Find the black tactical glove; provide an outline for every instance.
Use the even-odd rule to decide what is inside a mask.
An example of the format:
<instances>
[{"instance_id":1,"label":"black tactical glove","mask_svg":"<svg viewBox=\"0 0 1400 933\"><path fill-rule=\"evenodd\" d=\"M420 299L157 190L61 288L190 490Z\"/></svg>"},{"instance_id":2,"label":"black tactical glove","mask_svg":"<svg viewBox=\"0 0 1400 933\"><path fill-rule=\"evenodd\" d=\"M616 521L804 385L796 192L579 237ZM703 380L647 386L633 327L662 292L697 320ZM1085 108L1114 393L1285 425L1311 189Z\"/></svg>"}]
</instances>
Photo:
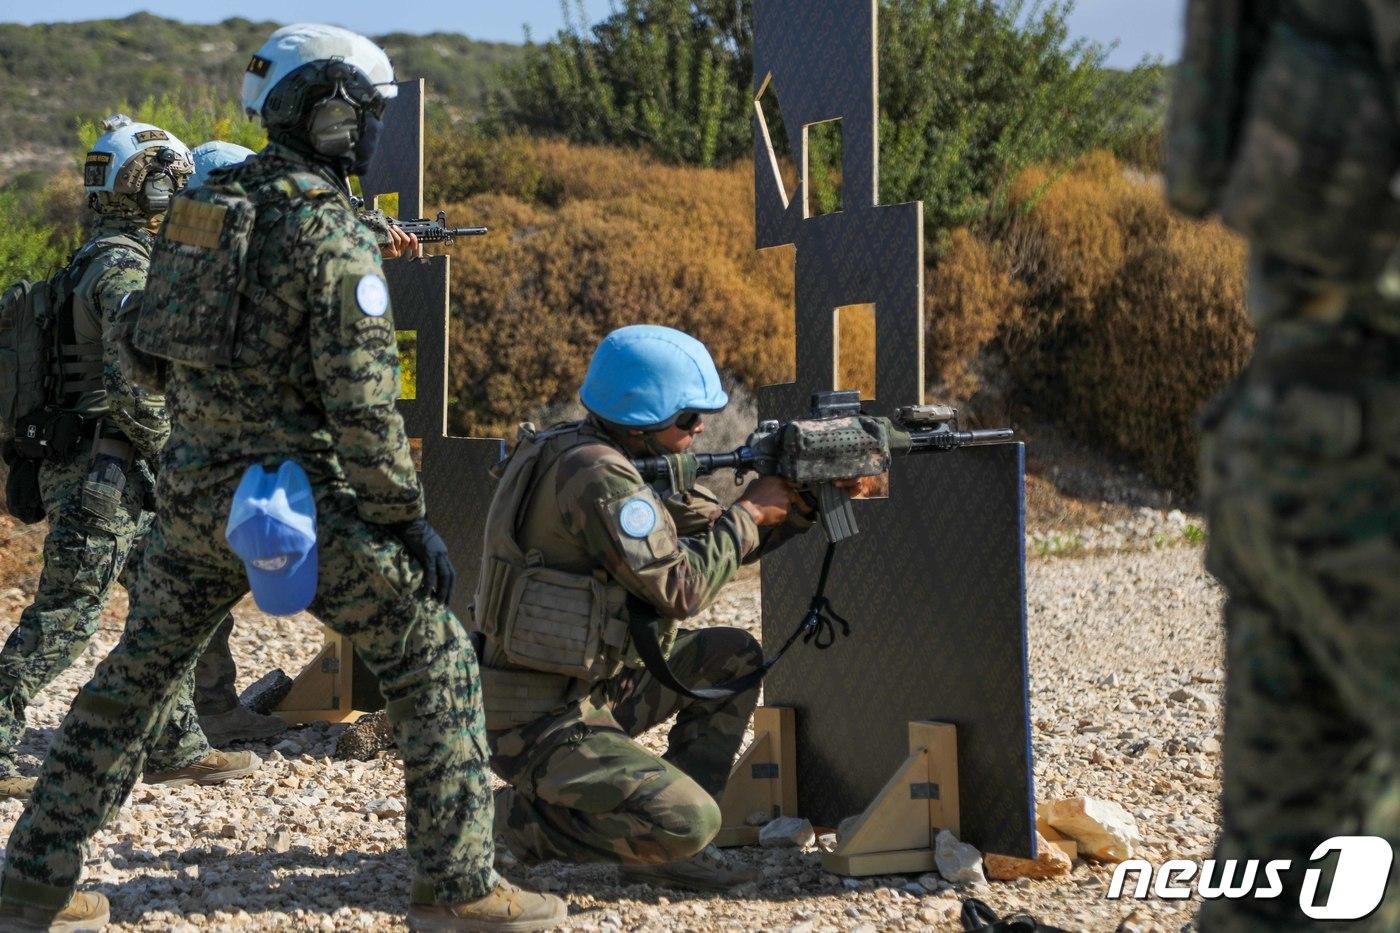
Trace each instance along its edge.
<instances>
[{"instance_id":1,"label":"black tactical glove","mask_svg":"<svg viewBox=\"0 0 1400 933\"><path fill-rule=\"evenodd\" d=\"M421 518L410 522L391 527L413 557L424 570L424 591L444 604L449 603L455 580L455 574L446 545L438 534L425 519Z\"/></svg>"}]
</instances>

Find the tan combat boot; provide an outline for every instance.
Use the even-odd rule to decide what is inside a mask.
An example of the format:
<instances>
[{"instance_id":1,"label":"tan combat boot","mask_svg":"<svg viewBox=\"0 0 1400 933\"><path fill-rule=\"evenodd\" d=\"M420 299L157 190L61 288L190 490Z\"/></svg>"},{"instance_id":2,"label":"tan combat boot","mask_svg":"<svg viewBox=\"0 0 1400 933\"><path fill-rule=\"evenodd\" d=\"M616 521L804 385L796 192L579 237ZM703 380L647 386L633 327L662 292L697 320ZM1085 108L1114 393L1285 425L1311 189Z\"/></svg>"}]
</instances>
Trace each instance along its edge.
<instances>
[{"instance_id":1,"label":"tan combat boot","mask_svg":"<svg viewBox=\"0 0 1400 933\"><path fill-rule=\"evenodd\" d=\"M741 866L734 866L713 846L707 846L705 850L690 859L658 865L623 865L620 872L624 882L643 883L655 886L702 892L725 892L744 884L758 880L761 876L761 872Z\"/></svg>"},{"instance_id":2,"label":"tan combat boot","mask_svg":"<svg viewBox=\"0 0 1400 933\"><path fill-rule=\"evenodd\" d=\"M27 800L30 796L37 779L17 776L0 778L0 799L14 799Z\"/></svg>"},{"instance_id":3,"label":"tan combat boot","mask_svg":"<svg viewBox=\"0 0 1400 933\"><path fill-rule=\"evenodd\" d=\"M101 930L109 921L109 905L105 896L99 893L78 891L74 893L66 906L55 914L51 909L21 904L7 903L0 905L0 930L28 933L39 931L46 933L84 933Z\"/></svg>"},{"instance_id":4,"label":"tan combat boot","mask_svg":"<svg viewBox=\"0 0 1400 933\"><path fill-rule=\"evenodd\" d=\"M261 759L251 752L244 751L224 752L216 750L201 759L181 769L158 773L146 773L143 778L147 784L161 784L174 787L185 786L192 784L211 785L246 776L256 771L261 763Z\"/></svg>"},{"instance_id":5,"label":"tan combat boot","mask_svg":"<svg viewBox=\"0 0 1400 933\"><path fill-rule=\"evenodd\" d=\"M199 716L200 726L212 746L221 747L240 741L254 741L270 738L286 730L286 725L279 717L260 714L239 704L224 713Z\"/></svg>"},{"instance_id":6,"label":"tan combat boot","mask_svg":"<svg viewBox=\"0 0 1400 933\"><path fill-rule=\"evenodd\" d=\"M526 891L501 878L493 892L478 900L449 905L416 903L410 906L407 923L411 931L532 931L550 929L567 919L567 906L563 900L553 895Z\"/></svg>"}]
</instances>

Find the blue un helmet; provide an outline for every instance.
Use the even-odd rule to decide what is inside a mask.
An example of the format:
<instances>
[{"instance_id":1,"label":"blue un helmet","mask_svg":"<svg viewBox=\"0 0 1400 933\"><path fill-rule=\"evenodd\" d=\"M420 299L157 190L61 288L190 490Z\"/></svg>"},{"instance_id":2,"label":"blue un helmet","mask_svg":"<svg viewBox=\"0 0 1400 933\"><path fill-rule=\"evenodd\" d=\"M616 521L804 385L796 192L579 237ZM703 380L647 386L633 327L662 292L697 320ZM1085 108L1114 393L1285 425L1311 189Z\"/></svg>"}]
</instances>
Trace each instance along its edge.
<instances>
[{"instance_id":1,"label":"blue un helmet","mask_svg":"<svg viewBox=\"0 0 1400 933\"><path fill-rule=\"evenodd\" d=\"M580 400L590 413L609 424L648 431L664 430L687 412L710 413L720 411L729 403L710 353L700 341L680 331L662 326L636 325L618 329L606 337L595 352L580 391Z\"/></svg>"},{"instance_id":2,"label":"blue un helmet","mask_svg":"<svg viewBox=\"0 0 1400 933\"><path fill-rule=\"evenodd\" d=\"M241 163L254 154L253 150L230 142L214 140L201 144L192 150L194 172L187 186L187 190L194 190L202 186L207 180L210 173L216 169Z\"/></svg>"}]
</instances>

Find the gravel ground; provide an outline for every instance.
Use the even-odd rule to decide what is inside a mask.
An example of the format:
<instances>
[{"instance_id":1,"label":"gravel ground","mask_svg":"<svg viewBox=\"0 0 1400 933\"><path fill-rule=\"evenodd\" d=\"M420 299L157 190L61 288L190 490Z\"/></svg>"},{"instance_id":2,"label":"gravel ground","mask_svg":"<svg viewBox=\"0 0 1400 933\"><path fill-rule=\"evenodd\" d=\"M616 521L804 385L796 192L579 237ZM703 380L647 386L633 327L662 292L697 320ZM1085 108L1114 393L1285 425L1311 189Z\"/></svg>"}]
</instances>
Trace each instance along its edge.
<instances>
[{"instance_id":1,"label":"gravel ground","mask_svg":"<svg viewBox=\"0 0 1400 933\"><path fill-rule=\"evenodd\" d=\"M1154 861L1205 855L1217 828L1220 661L1219 590L1202 570L1198 529L1183 515L1142 509L1118 522L1077 531L1078 547L1032 544L1029 589L1037 794L1042 798L1089 795L1118 802L1134 813L1147 842L1145 856ZM392 755L361 764L329 759L339 727L310 727L279 736L277 749L253 746L268 759L258 775L222 787L170 789L139 785L116 822L94 840L86 882L111 897L116 930L266 929L277 930L401 929L411 871L404 852L400 765ZM820 870L816 850L730 850L730 857L762 868L764 879L729 896L700 896L620 884L613 868L552 863L532 870L522 881L568 894L574 930L852 930L957 929L958 893L930 879L929 892L904 877L845 882ZM1195 902L1112 903L1103 898L1112 867L1077 863L1072 876L1051 881L994 884L977 893L1000 911L1025 910L1050 923L1076 930L1113 930L1135 910L1138 930L1180 930L1192 920ZM249 604L239 609L233 645L243 687L274 666L294 673L315 654L320 640L313 621L265 618ZM72 696L116 639L127 602L118 593L87 653L31 707L23 765L31 771ZM732 586L705 621L757 629L758 586L752 575ZM34 580L0 591L0 635L13 627ZM1 801L0 825L10 825L22 808L16 801Z\"/></svg>"}]
</instances>

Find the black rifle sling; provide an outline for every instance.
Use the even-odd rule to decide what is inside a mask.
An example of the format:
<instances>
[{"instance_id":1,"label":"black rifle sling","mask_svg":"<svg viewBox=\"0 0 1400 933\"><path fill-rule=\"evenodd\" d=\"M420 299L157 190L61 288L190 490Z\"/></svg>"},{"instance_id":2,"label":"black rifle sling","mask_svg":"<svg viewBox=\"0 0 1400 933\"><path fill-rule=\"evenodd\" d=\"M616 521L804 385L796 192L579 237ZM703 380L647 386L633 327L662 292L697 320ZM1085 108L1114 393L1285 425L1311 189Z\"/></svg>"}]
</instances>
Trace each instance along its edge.
<instances>
[{"instance_id":1,"label":"black rifle sling","mask_svg":"<svg viewBox=\"0 0 1400 933\"><path fill-rule=\"evenodd\" d=\"M682 684L669 665L658 638L654 615L640 600L629 596L629 631L633 644L646 668L663 686L687 698L704 701L720 701L727 700L757 687L766 675L801 637L804 643L812 643L821 651L835 644L837 624L841 627L842 635L850 636L850 624L835 611L825 593L836 550L834 542L827 544L817 590L804 617L777 653L753 671L712 687L692 688Z\"/></svg>"}]
</instances>

